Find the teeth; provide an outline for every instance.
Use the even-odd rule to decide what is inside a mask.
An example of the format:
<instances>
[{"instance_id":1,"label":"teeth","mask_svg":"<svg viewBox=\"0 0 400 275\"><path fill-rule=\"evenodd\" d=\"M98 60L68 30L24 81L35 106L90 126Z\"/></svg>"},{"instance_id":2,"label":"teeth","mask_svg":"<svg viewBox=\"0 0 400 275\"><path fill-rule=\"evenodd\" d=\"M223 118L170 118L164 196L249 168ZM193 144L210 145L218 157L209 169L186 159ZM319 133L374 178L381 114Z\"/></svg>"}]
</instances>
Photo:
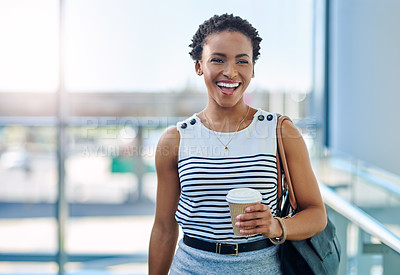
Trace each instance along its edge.
<instances>
[{"instance_id":1,"label":"teeth","mask_svg":"<svg viewBox=\"0 0 400 275\"><path fill-rule=\"evenodd\" d=\"M221 82L217 82L217 85L223 87L231 88L235 88L239 86L239 83L229 83Z\"/></svg>"}]
</instances>

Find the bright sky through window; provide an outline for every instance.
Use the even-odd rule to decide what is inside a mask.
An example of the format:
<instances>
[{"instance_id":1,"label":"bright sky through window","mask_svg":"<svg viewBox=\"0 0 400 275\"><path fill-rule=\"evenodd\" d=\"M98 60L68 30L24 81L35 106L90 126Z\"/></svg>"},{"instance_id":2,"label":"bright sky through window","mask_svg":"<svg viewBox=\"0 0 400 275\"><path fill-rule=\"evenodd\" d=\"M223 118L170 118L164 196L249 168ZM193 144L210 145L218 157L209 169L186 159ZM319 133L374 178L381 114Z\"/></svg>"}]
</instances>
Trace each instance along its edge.
<instances>
[{"instance_id":1,"label":"bright sky through window","mask_svg":"<svg viewBox=\"0 0 400 275\"><path fill-rule=\"evenodd\" d=\"M58 2L53 0L0 0L0 91L6 92L11 91L56 91L58 84Z\"/></svg>"},{"instance_id":2,"label":"bright sky through window","mask_svg":"<svg viewBox=\"0 0 400 275\"><path fill-rule=\"evenodd\" d=\"M116 91L137 92L178 91L188 88L199 90L205 89L201 79L195 74L193 62L188 55L190 40L200 23L215 14L232 13L247 19L258 29L263 40L261 44L261 56L256 65L255 78L249 89L307 92L311 89L312 33L313 0L248 1L236 0L223 1L149 0L66 0L65 49L65 83L68 91L112 92ZM0 91L55 91L58 86L58 0L0 0Z\"/></svg>"}]
</instances>

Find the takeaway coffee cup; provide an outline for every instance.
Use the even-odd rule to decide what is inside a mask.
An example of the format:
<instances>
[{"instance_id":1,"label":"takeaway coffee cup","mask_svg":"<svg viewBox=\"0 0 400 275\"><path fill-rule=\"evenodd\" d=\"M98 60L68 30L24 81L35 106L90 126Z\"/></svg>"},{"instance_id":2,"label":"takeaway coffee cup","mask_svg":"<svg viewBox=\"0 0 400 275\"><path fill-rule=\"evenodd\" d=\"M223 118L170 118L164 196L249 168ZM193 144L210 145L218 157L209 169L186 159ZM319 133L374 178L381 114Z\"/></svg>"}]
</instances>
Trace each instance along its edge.
<instances>
[{"instance_id":1,"label":"takeaway coffee cup","mask_svg":"<svg viewBox=\"0 0 400 275\"><path fill-rule=\"evenodd\" d=\"M250 229L254 227L243 227L239 228L235 226L236 221L236 217L240 214L245 213L245 210L248 206L260 203L262 199L262 196L260 192L254 189L248 188L236 188L238 189L233 189L228 192L226 199L228 201L230 210L231 218L232 225L234 234L238 236L250 236L248 235L244 235L240 233L240 229Z\"/></svg>"}]
</instances>

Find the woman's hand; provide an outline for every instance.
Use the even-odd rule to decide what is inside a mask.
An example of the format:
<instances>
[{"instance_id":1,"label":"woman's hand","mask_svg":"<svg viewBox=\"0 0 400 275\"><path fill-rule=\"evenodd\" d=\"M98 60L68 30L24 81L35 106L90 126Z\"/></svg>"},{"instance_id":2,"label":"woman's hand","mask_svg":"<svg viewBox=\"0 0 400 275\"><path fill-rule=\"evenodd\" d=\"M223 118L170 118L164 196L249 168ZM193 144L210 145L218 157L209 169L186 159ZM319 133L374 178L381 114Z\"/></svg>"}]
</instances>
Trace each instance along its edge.
<instances>
[{"instance_id":1,"label":"woman's hand","mask_svg":"<svg viewBox=\"0 0 400 275\"><path fill-rule=\"evenodd\" d=\"M262 233L265 237L270 238L276 238L282 236L283 231L279 222L273 216L268 206L263 204L255 204L257 205L248 206L245 210L246 213L238 215L237 218L236 226L240 228L251 227L256 227L252 229L240 229L240 233L246 235L258 234Z\"/></svg>"}]
</instances>

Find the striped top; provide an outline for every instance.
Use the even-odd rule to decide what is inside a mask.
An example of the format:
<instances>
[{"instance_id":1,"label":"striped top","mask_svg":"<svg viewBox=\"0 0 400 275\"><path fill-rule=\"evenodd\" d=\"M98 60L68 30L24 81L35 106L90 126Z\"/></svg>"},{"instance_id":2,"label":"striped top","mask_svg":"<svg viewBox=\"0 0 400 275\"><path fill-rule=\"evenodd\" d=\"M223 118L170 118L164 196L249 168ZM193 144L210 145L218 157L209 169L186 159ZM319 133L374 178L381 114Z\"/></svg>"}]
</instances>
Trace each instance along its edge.
<instances>
[{"instance_id":1,"label":"striped top","mask_svg":"<svg viewBox=\"0 0 400 275\"><path fill-rule=\"evenodd\" d=\"M180 134L180 142L178 168L181 190L179 202L175 217L182 228L183 232L189 236L210 241L239 242L253 241L264 237L260 234L248 237L237 236L233 234L229 209L226 197L228 191L234 188L240 188L247 187L257 189L262 195L262 202L270 207L274 215L276 211L277 181L276 156L276 115L258 109L250 125L236 134L230 143L227 151L215 135L216 134L223 143L228 143L234 133L214 133L203 125L196 114L184 121L178 123L177 127Z\"/></svg>"}]
</instances>

